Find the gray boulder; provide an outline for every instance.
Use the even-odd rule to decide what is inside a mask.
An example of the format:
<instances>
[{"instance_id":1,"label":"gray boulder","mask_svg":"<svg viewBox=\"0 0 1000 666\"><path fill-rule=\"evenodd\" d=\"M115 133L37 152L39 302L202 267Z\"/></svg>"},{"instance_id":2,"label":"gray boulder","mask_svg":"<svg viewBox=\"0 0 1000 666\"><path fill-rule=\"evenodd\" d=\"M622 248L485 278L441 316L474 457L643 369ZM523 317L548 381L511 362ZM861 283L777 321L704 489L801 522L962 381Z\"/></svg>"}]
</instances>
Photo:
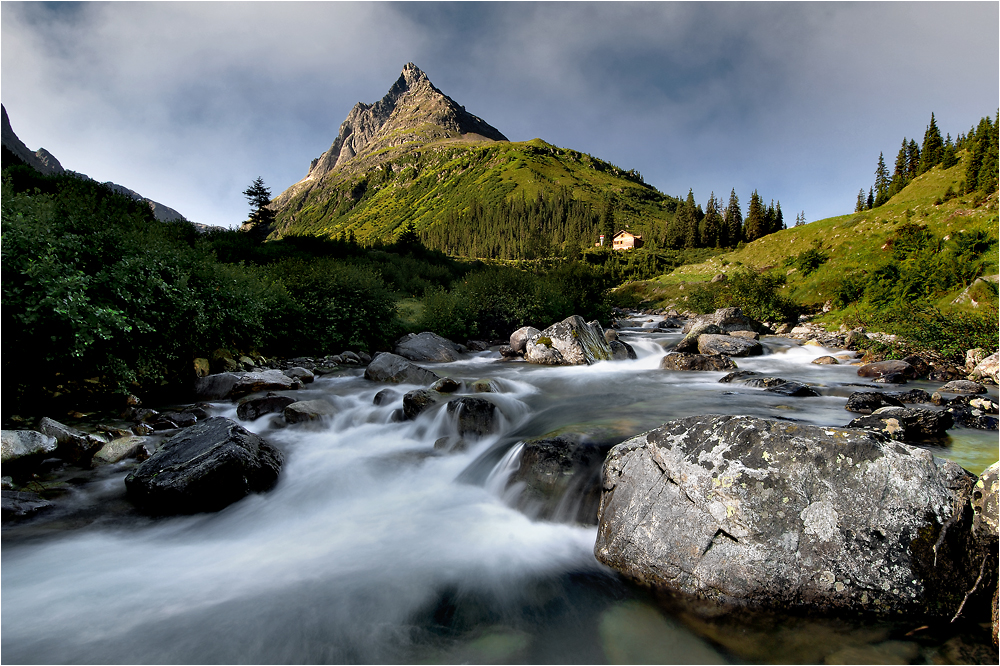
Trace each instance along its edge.
<instances>
[{"instance_id":1,"label":"gray boulder","mask_svg":"<svg viewBox=\"0 0 1000 666\"><path fill-rule=\"evenodd\" d=\"M154 455L134 469L125 479L128 496L140 507L152 513L169 514L219 510L253 492L265 492L276 483L283 461L282 453L260 437L227 418L214 417L190 427L162 443Z\"/></svg>"},{"instance_id":2,"label":"gray boulder","mask_svg":"<svg viewBox=\"0 0 1000 666\"><path fill-rule=\"evenodd\" d=\"M744 315L741 309L736 307L720 308L713 313L699 316L687 322L681 332L686 334L695 331L700 324L713 324L719 327L721 331L726 333L734 331L752 331L760 333L766 332L766 328L762 323Z\"/></svg>"},{"instance_id":3,"label":"gray boulder","mask_svg":"<svg viewBox=\"0 0 1000 666\"><path fill-rule=\"evenodd\" d=\"M763 355L763 348L759 341L727 335L720 335L702 334L697 337L698 353L703 354L716 355L720 354L739 357Z\"/></svg>"},{"instance_id":4,"label":"gray boulder","mask_svg":"<svg viewBox=\"0 0 1000 666\"><path fill-rule=\"evenodd\" d=\"M404 418L408 420L413 420L420 414L436 404L442 400L442 396L438 392L427 389L419 389L408 392L404 395L402 401L403 405L402 409Z\"/></svg>"},{"instance_id":5,"label":"gray boulder","mask_svg":"<svg viewBox=\"0 0 1000 666\"><path fill-rule=\"evenodd\" d=\"M435 382L430 388L441 393L453 393L459 390L462 386L461 382L448 377L444 377Z\"/></svg>"},{"instance_id":6,"label":"gray boulder","mask_svg":"<svg viewBox=\"0 0 1000 666\"><path fill-rule=\"evenodd\" d=\"M50 508L54 505L34 492L7 490L0 491L0 515L4 523L12 520L26 518L46 509Z\"/></svg>"},{"instance_id":7,"label":"gray boulder","mask_svg":"<svg viewBox=\"0 0 1000 666\"><path fill-rule=\"evenodd\" d=\"M870 414L878 409L888 406L902 407L904 402L893 396L877 392L866 392L853 392L847 402L844 408L848 411L864 414Z\"/></svg>"},{"instance_id":8,"label":"gray boulder","mask_svg":"<svg viewBox=\"0 0 1000 666\"><path fill-rule=\"evenodd\" d=\"M56 437L31 430L1 430L0 435L0 462L6 464L29 458L39 458L54 453L58 446Z\"/></svg>"},{"instance_id":9,"label":"gray boulder","mask_svg":"<svg viewBox=\"0 0 1000 666\"><path fill-rule=\"evenodd\" d=\"M986 387L980 383L974 381L964 380L954 380L945 384L937 390L941 392L959 394L982 394L987 392Z\"/></svg>"},{"instance_id":10,"label":"gray boulder","mask_svg":"<svg viewBox=\"0 0 1000 666\"><path fill-rule=\"evenodd\" d=\"M373 399L373 405L379 406L393 402L399 397L398 393L392 389L387 388L376 393Z\"/></svg>"},{"instance_id":11,"label":"gray boulder","mask_svg":"<svg viewBox=\"0 0 1000 666\"><path fill-rule=\"evenodd\" d=\"M612 356L613 360L633 360L637 359L637 354L632 346L620 340L615 339L609 342L609 346L612 352Z\"/></svg>"},{"instance_id":12,"label":"gray boulder","mask_svg":"<svg viewBox=\"0 0 1000 666\"><path fill-rule=\"evenodd\" d=\"M568 365L592 364L598 361L612 359L612 351L604 337L603 330L599 326L593 326L576 314L549 327L536 336L532 336L526 345L525 358L528 362L553 365L553 360L561 357L561 364ZM550 351L558 352L558 357Z\"/></svg>"},{"instance_id":13,"label":"gray boulder","mask_svg":"<svg viewBox=\"0 0 1000 666\"><path fill-rule=\"evenodd\" d=\"M904 361L896 360L889 360L864 364L857 369L857 376L879 379L880 378L892 378L896 376L901 376L907 379L911 379L916 376L916 372L912 365Z\"/></svg>"},{"instance_id":14,"label":"gray boulder","mask_svg":"<svg viewBox=\"0 0 1000 666\"><path fill-rule=\"evenodd\" d=\"M709 322L702 322L694 325L687 331L685 337L675 345L673 349L678 352L694 353L698 351L698 340L701 335L725 335L725 333L720 327L713 323Z\"/></svg>"},{"instance_id":15,"label":"gray boulder","mask_svg":"<svg viewBox=\"0 0 1000 666\"><path fill-rule=\"evenodd\" d=\"M417 384L429 385L441 378L437 374L414 364L408 360L398 355L387 353L381 353L376 356L367 367L364 374L365 378L371 381L379 382Z\"/></svg>"},{"instance_id":16,"label":"gray boulder","mask_svg":"<svg viewBox=\"0 0 1000 666\"><path fill-rule=\"evenodd\" d=\"M242 420L254 420L266 414L273 413L281 413L287 406L296 402L296 399L286 395L270 392L263 396L248 396L240 400L237 406L237 416Z\"/></svg>"},{"instance_id":17,"label":"gray boulder","mask_svg":"<svg viewBox=\"0 0 1000 666\"><path fill-rule=\"evenodd\" d=\"M1000 383L1000 352L994 352L985 358L977 364L970 375L970 379L981 381L989 381L995 385Z\"/></svg>"},{"instance_id":18,"label":"gray boulder","mask_svg":"<svg viewBox=\"0 0 1000 666\"><path fill-rule=\"evenodd\" d=\"M458 360L459 348L457 344L432 332L423 332L418 334L409 334L397 341L395 349L396 354L412 361L423 361L448 362Z\"/></svg>"},{"instance_id":19,"label":"gray boulder","mask_svg":"<svg viewBox=\"0 0 1000 666\"><path fill-rule=\"evenodd\" d=\"M798 382L790 381L782 381L781 383L765 388L766 391L790 397L813 397L821 395L816 390L809 386Z\"/></svg>"},{"instance_id":20,"label":"gray boulder","mask_svg":"<svg viewBox=\"0 0 1000 666\"><path fill-rule=\"evenodd\" d=\"M525 353L528 340L542 333L538 329L530 326L524 326L510 335L510 348L516 353L521 354Z\"/></svg>"},{"instance_id":21,"label":"gray boulder","mask_svg":"<svg viewBox=\"0 0 1000 666\"><path fill-rule=\"evenodd\" d=\"M495 404L483 398L475 397L460 397L447 403L447 411L456 418L458 435L463 439L468 437L481 438L495 432L499 416L499 411Z\"/></svg>"},{"instance_id":22,"label":"gray boulder","mask_svg":"<svg viewBox=\"0 0 1000 666\"><path fill-rule=\"evenodd\" d=\"M284 418L287 423L304 423L318 421L335 415L336 411L333 405L325 400L318 399L316 400L300 401L291 403L284 408L283 413Z\"/></svg>"},{"instance_id":23,"label":"gray boulder","mask_svg":"<svg viewBox=\"0 0 1000 666\"><path fill-rule=\"evenodd\" d=\"M953 415L946 411L935 411L928 409L891 406L877 409L870 414L853 420L845 427L852 428L862 428L879 432L899 441L915 441L938 440L946 436L946 431L954 425Z\"/></svg>"},{"instance_id":24,"label":"gray boulder","mask_svg":"<svg viewBox=\"0 0 1000 666\"><path fill-rule=\"evenodd\" d=\"M57 442L57 456L72 463L82 463L87 461L105 444L105 440L95 435L89 435L52 419L44 416L39 422L38 429L41 433L54 437Z\"/></svg>"},{"instance_id":25,"label":"gray boulder","mask_svg":"<svg viewBox=\"0 0 1000 666\"><path fill-rule=\"evenodd\" d=\"M255 392L264 391L294 390L301 388L302 384L300 380L290 377L279 370L266 370L258 372L233 372L221 373L195 379L195 396L202 400L215 400L229 398L238 398Z\"/></svg>"},{"instance_id":26,"label":"gray boulder","mask_svg":"<svg viewBox=\"0 0 1000 666\"><path fill-rule=\"evenodd\" d=\"M660 363L660 369L682 371L715 371L736 369L737 365L728 356L722 355L706 355L672 352L663 357Z\"/></svg>"},{"instance_id":27,"label":"gray boulder","mask_svg":"<svg viewBox=\"0 0 1000 666\"><path fill-rule=\"evenodd\" d=\"M865 431L807 425L745 416L707 415L676 420L613 447L604 466L602 496L595 553L600 561L642 584L693 597L731 604L784 610L795 607L952 617L979 572L961 564L968 559L970 511L965 510L975 478L953 462L937 459L929 452Z\"/></svg>"},{"instance_id":28,"label":"gray boulder","mask_svg":"<svg viewBox=\"0 0 1000 666\"><path fill-rule=\"evenodd\" d=\"M315 374L310 370L299 366L295 366L285 370L282 372L287 376L299 380L304 384L311 383L315 380Z\"/></svg>"},{"instance_id":29,"label":"gray boulder","mask_svg":"<svg viewBox=\"0 0 1000 666\"><path fill-rule=\"evenodd\" d=\"M149 451L146 446L148 438L140 436L129 435L113 439L102 446L94 455L92 461L96 466L116 463L126 460L145 460L150 457Z\"/></svg>"}]
</instances>

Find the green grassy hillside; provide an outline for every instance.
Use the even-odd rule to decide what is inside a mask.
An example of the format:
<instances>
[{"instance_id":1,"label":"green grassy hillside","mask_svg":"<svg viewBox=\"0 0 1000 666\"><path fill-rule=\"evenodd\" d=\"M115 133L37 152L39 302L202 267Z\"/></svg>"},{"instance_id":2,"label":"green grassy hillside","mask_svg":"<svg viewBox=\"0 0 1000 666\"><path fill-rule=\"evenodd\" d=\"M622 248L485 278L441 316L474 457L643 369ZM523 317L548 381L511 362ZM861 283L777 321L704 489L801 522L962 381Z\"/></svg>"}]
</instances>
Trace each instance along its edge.
<instances>
[{"instance_id":1,"label":"green grassy hillside","mask_svg":"<svg viewBox=\"0 0 1000 666\"><path fill-rule=\"evenodd\" d=\"M653 281L622 287L634 299L658 305L684 306L685 291L690 292L690 283L706 282L719 273L728 273L740 267L783 274L787 282L782 293L811 309L818 309L827 301L833 299L847 276L864 274L892 260L898 237L909 229L922 227L938 242L941 253L960 235L984 235L989 248L979 259L974 275L937 294L936 305L948 306L976 276L994 276L998 273L997 248L997 199L995 193L984 201L979 194L954 196L964 176L966 153L959 164L946 170L938 166L916 178L884 205L873 209L826 219L780 231L699 264L685 265ZM997 296L986 287L983 297L994 302ZM811 271L809 258L825 260Z\"/></svg>"},{"instance_id":2,"label":"green grassy hillside","mask_svg":"<svg viewBox=\"0 0 1000 666\"><path fill-rule=\"evenodd\" d=\"M670 220L678 201L643 182L640 176L583 153L556 147L538 139L526 142L493 142L471 143L460 140L443 140L416 146L388 149L380 155L367 156L367 170L350 169L331 173L318 183L303 183L287 201L283 201L278 216L278 235L336 236L353 233L360 242L391 241L408 222L419 232L446 222L448 216L467 212L474 201L489 207L520 196L532 200L565 191L573 199L600 207L613 194L616 221L639 233L648 233Z\"/></svg>"}]
</instances>

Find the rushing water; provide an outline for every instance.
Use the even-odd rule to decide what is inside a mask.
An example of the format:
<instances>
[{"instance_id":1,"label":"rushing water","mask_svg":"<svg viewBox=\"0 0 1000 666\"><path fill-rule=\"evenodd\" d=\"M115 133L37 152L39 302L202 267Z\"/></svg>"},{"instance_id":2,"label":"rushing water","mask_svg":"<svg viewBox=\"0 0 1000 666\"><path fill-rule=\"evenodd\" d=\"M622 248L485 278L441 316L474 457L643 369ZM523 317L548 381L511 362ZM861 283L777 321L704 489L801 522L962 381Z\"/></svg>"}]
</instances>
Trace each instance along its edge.
<instances>
[{"instance_id":1,"label":"rushing water","mask_svg":"<svg viewBox=\"0 0 1000 666\"><path fill-rule=\"evenodd\" d=\"M767 356L738 360L740 367L817 386L822 397L790 398L743 386L717 383L723 372L685 373L658 370L664 342L680 337L638 325L622 337L635 347L639 360L557 368L498 362L497 352L482 352L432 369L460 380L492 379L502 392L487 394L503 414L498 432L461 452L444 455L432 448L438 438L454 434L454 424L444 408L433 410L408 423L392 419L399 402L373 406L373 395L385 387L364 380L359 370L320 378L296 395L302 399L325 398L336 404L338 415L321 427L273 427L271 415L245 425L283 449L286 461L278 485L268 494L251 496L218 513L163 519L142 518L123 502L126 467L112 467L75 490L45 528L5 530L2 557L2 660L6 663L211 663L396 662L409 663L610 662L719 663L739 661L906 660L925 658L927 647L898 639L899 628L789 618L755 620L737 632L658 607L653 599L600 565L592 554L597 528L533 520L516 510L508 478L518 465L519 441L565 427L630 436L674 418L703 413L748 414L843 426L854 416L843 409L846 397L863 383L850 365L811 365L810 360L832 351L769 337ZM996 434L955 430L951 447L933 449L977 473L998 458ZM214 413L235 418L235 405L219 403Z\"/></svg>"}]
</instances>

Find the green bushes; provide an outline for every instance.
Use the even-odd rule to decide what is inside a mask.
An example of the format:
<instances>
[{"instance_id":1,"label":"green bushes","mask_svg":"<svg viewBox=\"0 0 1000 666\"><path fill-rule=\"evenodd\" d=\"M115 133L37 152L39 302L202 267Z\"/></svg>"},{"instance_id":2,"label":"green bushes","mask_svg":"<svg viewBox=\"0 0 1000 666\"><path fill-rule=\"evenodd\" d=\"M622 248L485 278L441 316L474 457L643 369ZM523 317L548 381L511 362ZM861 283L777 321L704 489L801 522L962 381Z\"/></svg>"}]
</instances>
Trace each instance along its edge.
<instances>
[{"instance_id":1,"label":"green bushes","mask_svg":"<svg viewBox=\"0 0 1000 666\"><path fill-rule=\"evenodd\" d=\"M745 268L741 268L729 273L727 281L701 285L690 292L686 305L689 309L702 314L712 312L719 308L728 307L740 307L746 315L760 321L783 322L796 321L801 308L790 299L780 294L779 290L785 283L784 276L771 273L758 273Z\"/></svg>"},{"instance_id":2,"label":"green bushes","mask_svg":"<svg viewBox=\"0 0 1000 666\"><path fill-rule=\"evenodd\" d=\"M904 344L891 344L865 340L866 347L883 352L890 358L901 358L920 349L936 351L957 364L963 364L966 350L978 347L991 351L997 350L998 330L998 310L995 305L982 307L978 311L945 313L924 301L885 308L879 308L866 304L856 309L853 314L845 318L845 323L850 326L862 326L869 329L897 335L906 340Z\"/></svg>"}]
</instances>

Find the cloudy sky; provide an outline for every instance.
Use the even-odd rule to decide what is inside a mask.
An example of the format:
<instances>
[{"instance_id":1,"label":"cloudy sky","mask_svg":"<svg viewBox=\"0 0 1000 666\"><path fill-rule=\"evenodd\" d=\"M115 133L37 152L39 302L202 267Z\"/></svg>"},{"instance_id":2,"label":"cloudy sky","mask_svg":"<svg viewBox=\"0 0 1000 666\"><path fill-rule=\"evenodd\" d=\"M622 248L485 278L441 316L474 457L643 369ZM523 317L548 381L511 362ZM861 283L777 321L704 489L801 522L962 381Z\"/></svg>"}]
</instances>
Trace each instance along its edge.
<instances>
[{"instance_id":1,"label":"cloudy sky","mask_svg":"<svg viewBox=\"0 0 1000 666\"><path fill-rule=\"evenodd\" d=\"M859 188L871 186L879 150L891 164L904 136L921 140L932 111L942 132L964 133L983 116L997 113L1000 4L995 2L781 3L484 3L210 2L0 3L2 98L16 133L32 150L44 146L68 168L125 185L202 223L236 226L249 213L241 191L260 175L275 195L305 176L310 161L328 148L354 103L380 100L409 60L423 69L438 88L514 140L542 139L636 170L664 193L683 196L692 187L698 203L735 189L745 207L752 189L780 202L788 222L801 210L810 221L851 211Z\"/></svg>"}]
</instances>

